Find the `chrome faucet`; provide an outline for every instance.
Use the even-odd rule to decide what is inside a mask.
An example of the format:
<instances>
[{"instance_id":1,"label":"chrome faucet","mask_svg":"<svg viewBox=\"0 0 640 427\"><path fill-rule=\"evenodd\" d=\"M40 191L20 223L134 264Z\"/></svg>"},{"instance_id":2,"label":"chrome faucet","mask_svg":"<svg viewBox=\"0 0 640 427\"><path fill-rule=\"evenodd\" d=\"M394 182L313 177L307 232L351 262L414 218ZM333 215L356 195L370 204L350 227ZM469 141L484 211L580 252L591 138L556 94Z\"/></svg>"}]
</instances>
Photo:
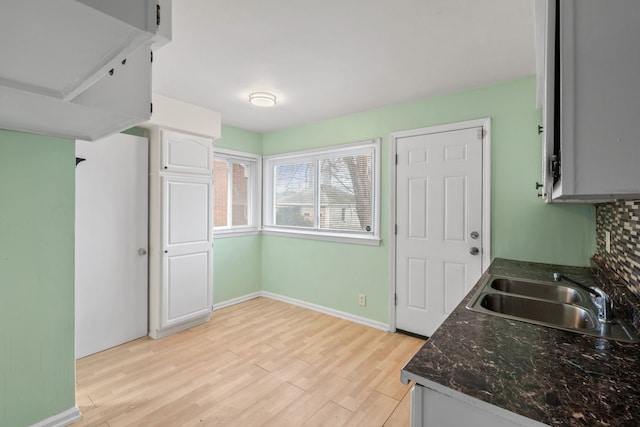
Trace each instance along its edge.
<instances>
[{"instance_id":1,"label":"chrome faucet","mask_svg":"<svg viewBox=\"0 0 640 427\"><path fill-rule=\"evenodd\" d=\"M598 311L598 321L602 323L610 323L613 319L613 303L610 297L601 289L597 287L591 287L583 284L572 279L567 276L557 273L553 273L553 280L556 281L566 280L589 292L592 296L593 301Z\"/></svg>"}]
</instances>

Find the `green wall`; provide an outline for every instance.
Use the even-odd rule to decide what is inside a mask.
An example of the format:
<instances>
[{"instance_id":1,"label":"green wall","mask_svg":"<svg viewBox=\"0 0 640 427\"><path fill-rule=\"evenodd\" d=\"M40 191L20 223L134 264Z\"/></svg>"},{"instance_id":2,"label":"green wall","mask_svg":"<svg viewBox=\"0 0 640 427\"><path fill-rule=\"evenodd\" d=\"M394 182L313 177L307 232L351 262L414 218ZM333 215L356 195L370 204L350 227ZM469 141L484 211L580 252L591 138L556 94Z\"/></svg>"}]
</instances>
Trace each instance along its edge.
<instances>
[{"instance_id":1,"label":"green wall","mask_svg":"<svg viewBox=\"0 0 640 427\"><path fill-rule=\"evenodd\" d=\"M18 427L33 424L75 406L74 307L74 192L75 142L70 140L0 130L0 268L0 425Z\"/></svg>"},{"instance_id":2,"label":"green wall","mask_svg":"<svg viewBox=\"0 0 640 427\"><path fill-rule=\"evenodd\" d=\"M263 135L262 143L264 155L358 141L375 137L382 137L381 176L381 247L375 247L331 243L266 235L262 237L262 289L388 323L389 249L389 136L391 132L487 117L491 118L492 146L491 189L491 258L499 257L532 261L587 266L595 248L595 208L591 205L549 205L537 198L534 184L541 179L541 142L536 128L540 121L540 111L535 109L535 79L531 77L474 90L337 118ZM358 306L358 295L361 291L367 295L367 307Z\"/></svg>"},{"instance_id":3,"label":"green wall","mask_svg":"<svg viewBox=\"0 0 640 427\"><path fill-rule=\"evenodd\" d=\"M223 302L257 292L261 290L261 279L262 257L261 242L263 238L259 235L236 237L214 237L214 303ZM221 138L215 141L215 147L247 152L255 154L261 154L262 148L262 138L260 134L229 126L223 125Z\"/></svg>"},{"instance_id":4,"label":"green wall","mask_svg":"<svg viewBox=\"0 0 640 427\"><path fill-rule=\"evenodd\" d=\"M226 125L222 125L221 132L221 137L214 142L214 147L240 151L256 154L262 154L262 135L254 132Z\"/></svg>"}]
</instances>

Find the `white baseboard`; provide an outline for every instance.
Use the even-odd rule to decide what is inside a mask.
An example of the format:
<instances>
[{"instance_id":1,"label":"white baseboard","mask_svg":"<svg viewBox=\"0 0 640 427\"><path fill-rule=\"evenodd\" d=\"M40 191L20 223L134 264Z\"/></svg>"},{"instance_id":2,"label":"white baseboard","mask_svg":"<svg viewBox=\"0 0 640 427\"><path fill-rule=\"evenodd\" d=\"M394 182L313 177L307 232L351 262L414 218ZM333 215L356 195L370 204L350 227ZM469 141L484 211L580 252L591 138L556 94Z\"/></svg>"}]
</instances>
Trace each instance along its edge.
<instances>
[{"instance_id":1,"label":"white baseboard","mask_svg":"<svg viewBox=\"0 0 640 427\"><path fill-rule=\"evenodd\" d=\"M262 291L261 295L265 297L288 303L329 315L347 320L377 329L385 331L389 331L389 325L381 322L376 321L349 313L337 310L327 307L311 303L281 295L266 291Z\"/></svg>"},{"instance_id":2,"label":"white baseboard","mask_svg":"<svg viewBox=\"0 0 640 427\"><path fill-rule=\"evenodd\" d=\"M211 320L210 314L206 314L205 316L201 317L173 326L168 327L160 330L151 330L148 335L154 339L160 339L173 334L205 323Z\"/></svg>"},{"instance_id":3,"label":"white baseboard","mask_svg":"<svg viewBox=\"0 0 640 427\"><path fill-rule=\"evenodd\" d=\"M61 427L66 426L82 418L82 414L77 406L75 406L55 415L50 417L46 419L32 425L31 427Z\"/></svg>"},{"instance_id":4,"label":"white baseboard","mask_svg":"<svg viewBox=\"0 0 640 427\"><path fill-rule=\"evenodd\" d=\"M278 294L266 291L259 291L253 293L218 303L212 306L213 311L241 303L261 296L302 307L325 314L340 318L384 331L389 331L389 325L381 322L376 321L349 313L323 306L292 298Z\"/></svg>"},{"instance_id":5,"label":"white baseboard","mask_svg":"<svg viewBox=\"0 0 640 427\"><path fill-rule=\"evenodd\" d=\"M259 291L253 293L221 302L217 303L212 306L212 310L215 311L227 307L241 303L261 296L263 294Z\"/></svg>"}]
</instances>

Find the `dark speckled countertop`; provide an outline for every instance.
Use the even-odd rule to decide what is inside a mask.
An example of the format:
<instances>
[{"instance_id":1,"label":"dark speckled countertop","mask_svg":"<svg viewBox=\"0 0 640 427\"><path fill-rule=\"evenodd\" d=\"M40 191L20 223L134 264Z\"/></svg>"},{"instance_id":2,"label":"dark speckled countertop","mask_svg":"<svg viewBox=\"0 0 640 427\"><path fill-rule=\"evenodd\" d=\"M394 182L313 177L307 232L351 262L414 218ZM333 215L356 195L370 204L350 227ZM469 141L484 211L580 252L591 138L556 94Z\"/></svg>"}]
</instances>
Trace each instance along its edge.
<instances>
[{"instance_id":1,"label":"dark speckled countertop","mask_svg":"<svg viewBox=\"0 0 640 427\"><path fill-rule=\"evenodd\" d=\"M468 310L464 307L489 274L544 280L550 280L552 272L559 272L587 284L595 283L589 269L496 259L474 287L442 325L406 365L400 374L403 381L413 380L420 384L432 382L534 420L553 426L640 426L640 345L617 342L512 320Z\"/></svg>"}]
</instances>

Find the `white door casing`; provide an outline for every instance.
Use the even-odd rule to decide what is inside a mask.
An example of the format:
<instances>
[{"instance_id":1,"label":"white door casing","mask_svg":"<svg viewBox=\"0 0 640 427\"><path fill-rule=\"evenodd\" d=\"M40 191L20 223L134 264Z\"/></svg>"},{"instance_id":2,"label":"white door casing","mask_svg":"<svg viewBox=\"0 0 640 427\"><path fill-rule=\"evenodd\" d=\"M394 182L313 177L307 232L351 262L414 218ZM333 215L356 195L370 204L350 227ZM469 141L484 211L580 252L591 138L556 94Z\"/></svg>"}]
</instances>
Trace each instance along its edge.
<instances>
[{"instance_id":1,"label":"white door casing","mask_svg":"<svg viewBox=\"0 0 640 427\"><path fill-rule=\"evenodd\" d=\"M76 141L76 157L87 159L76 165L75 245L75 310L76 358L80 358L146 335L148 326L147 311L147 259L148 234L147 196L148 188L148 142L147 138L118 134L95 142Z\"/></svg>"},{"instance_id":2,"label":"white door casing","mask_svg":"<svg viewBox=\"0 0 640 427\"><path fill-rule=\"evenodd\" d=\"M397 231L392 249L392 284L395 295L391 296L396 305L392 307L392 330L400 329L426 336L430 336L473 286L488 264L488 221L484 218L488 197L488 170L488 159L483 159L488 153L488 120L468 122L396 133L392 138L392 145L397 154L397 164L394 168L396 200L392 215Z\"/></svg>"}]
</instances>

